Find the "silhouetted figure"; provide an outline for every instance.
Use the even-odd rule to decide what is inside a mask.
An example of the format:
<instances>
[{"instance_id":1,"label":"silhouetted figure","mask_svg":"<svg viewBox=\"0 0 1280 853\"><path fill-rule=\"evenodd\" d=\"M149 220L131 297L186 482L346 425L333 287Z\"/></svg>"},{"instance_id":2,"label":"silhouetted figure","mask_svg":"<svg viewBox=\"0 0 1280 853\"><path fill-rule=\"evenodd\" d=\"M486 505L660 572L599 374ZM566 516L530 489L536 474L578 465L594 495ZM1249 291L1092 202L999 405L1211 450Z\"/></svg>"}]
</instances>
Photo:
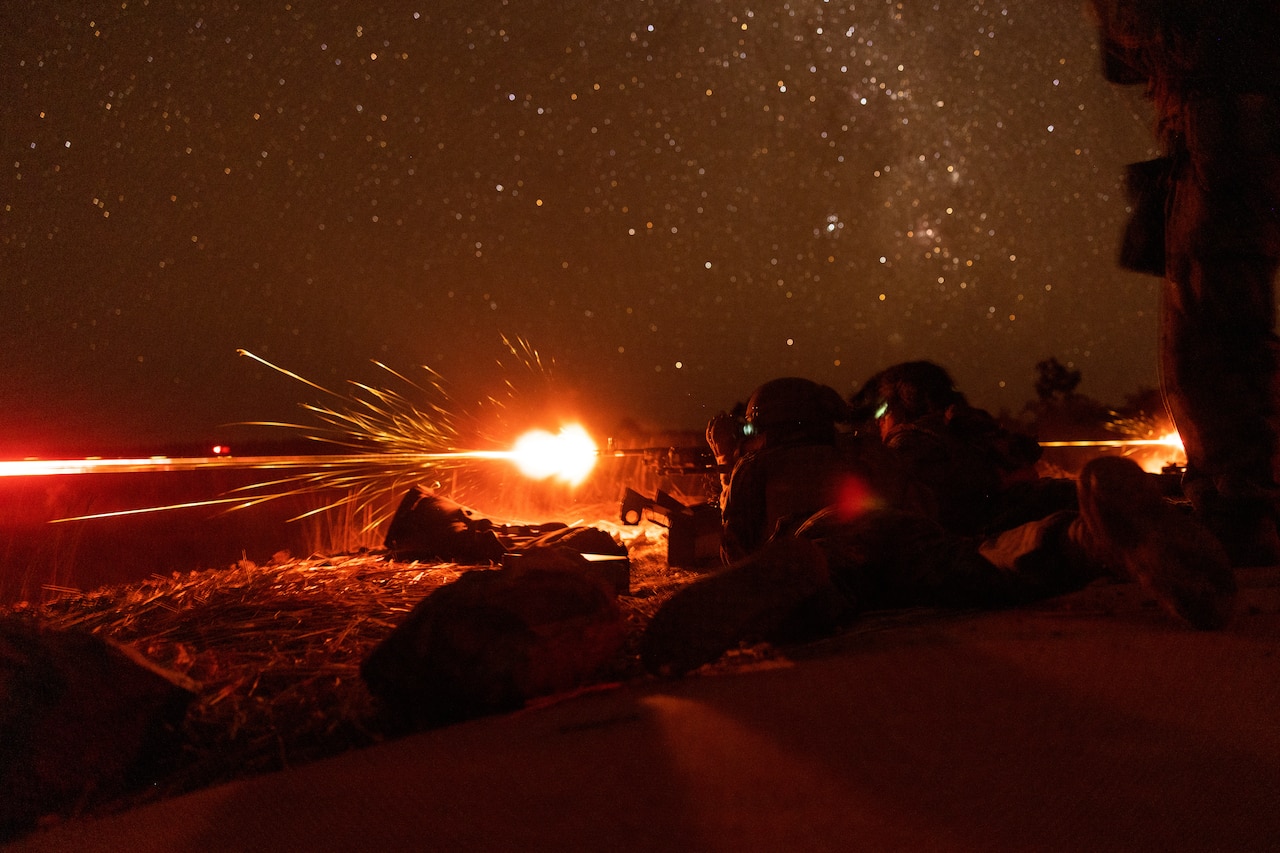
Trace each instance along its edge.
<instances>
[{"instance_id":1,"label":"silhouetted figure","mask_svg":"<svg viewBox=\"0 0 1280 853\"><path fill-rule=\"evenodd\" d=\"M1106 78L1119 84L1145 84L1156 110L1156 131L1166 157L1130 167L1131 189L1136 190L1135 217L1127 232L1121 262L1133 269L1163 275L1160 354L1164 399L1185 444L1188 464L1183 488L1204 521L1221 538L1236 566L1280 563L1280 538L1276 533L1278 439L1276 389L1279 364L1274 283L1280 256L1280 7L1274 0L1092 0L1098 18Z\"/></svg>"},{"instance_id":2,"label":"silhouetted figure","mask_svg":"<svg viewBox=\"0 0 1280 853\"><path fill-rule=\"evenodd\" d=\"M1074 508L1074 483L1039 480L1035 467L1042 451L1035 439L1006 429L988 412L970 405L946 369L930 361L911 361L894 365L873 375L853 397L854 411L876 420L882 442L893 454L906 475L929 491L937 520L950 532L962 534L989 533L1043 516L1054 510ZM1047 507L1043 499L1052 496L1052 504Z\"/></svg>"},{"instance_id":3,"label":"silhouetted figure","mask_svg":"<svg viewBox=\"0 0 1280 853\"><path fill-rule=\"evenodd\" d=\"M745 440L729 441L738 455L723 503L725 569L701 578L681 589L653 615L641 643L641 660L650 671L680 674L710 661L744 640L790 641L828 633L866 610L915 606L958 607L1006 607L1075 590L1102 576L1128 577L1140 584L1170 612L1199 628L1221 628L1231 615L1236 587L1220 544L1206 530L1165 503L1155 479L1125 457L1101 457L1084 468L1072 506L989 534L963 534L943 523L937 507L952 497L930 467L962 475L952 456L976 463L978 488L960 483L959 490L978 494L987 486L986 472L999 471L1004 461L984 460L975 450L1002 446L973 436L968 420L953 437L944 416L933 433L922 425L938 412L926 400L940 375L948 412L968 411L943 370L923 361L904 373L875 408L882 422L895 405L902 420L886 425L885 433L916 423L911 450L900 452L873 434L854 444L836 426L845 415L832 389L802 379L786 378L761 385L747 406ZM732 455L724 442L712 441L717 458ZM986 438L1007 438L999 429Z\"/></svg>"},{"instance_id":4,"label":"silhouetted figure","mask_svg":"<svg viewBox=\"0 0 1280 853\"><path fill-rule=\"evenodd\" d=\"M732 460L731 474L722 493L722 554L726 562L746 556L777 535L787 534L815 512L838 500L843 482L856 475L852 457L837 447L837 424L849 421L847 404L833 388L801 377L784 377L764 383L749 397L743 421L726 423L724 416L713 419L706 432L718 459Z\"/></svg>"}]
</instances>

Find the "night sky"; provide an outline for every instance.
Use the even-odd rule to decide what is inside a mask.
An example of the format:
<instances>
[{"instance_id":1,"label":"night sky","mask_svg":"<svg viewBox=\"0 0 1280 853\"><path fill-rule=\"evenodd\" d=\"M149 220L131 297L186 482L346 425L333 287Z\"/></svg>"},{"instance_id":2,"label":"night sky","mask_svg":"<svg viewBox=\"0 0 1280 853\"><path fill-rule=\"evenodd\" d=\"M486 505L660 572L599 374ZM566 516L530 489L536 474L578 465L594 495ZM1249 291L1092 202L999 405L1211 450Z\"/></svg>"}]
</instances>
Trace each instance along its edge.
<instances>
[{"instance_id":1,"label":"night sky","mask_svg":"<svg viewBox=\"0 0 1280 853\"><path fill-rule=\"evenodd\" d=\"M429 364L466 400L499 380L504 336L530 342L592 422L695 428L772 376L802 374L848 392L883 365L927 357L949 366L974 403L1016 412L1033 396L1034 364L1051 354L1083 371L1081 391L1109 403L1156 381L1156 280L1117 270L1115 245L1127 211L1119 181L1124 163L1153 156L1148 110L1140 94L1102 81L1094 32L1079 0L722 3L447 0L413 4L7 0L0 12L0 136L5 168L0 181L0 458L92 441L108 446L237 436L223 423L297 418L315 392L235 353L241 347L338 390L349 379L385 383L371 359L406 372Z\"/></svg>"}]
</instances>

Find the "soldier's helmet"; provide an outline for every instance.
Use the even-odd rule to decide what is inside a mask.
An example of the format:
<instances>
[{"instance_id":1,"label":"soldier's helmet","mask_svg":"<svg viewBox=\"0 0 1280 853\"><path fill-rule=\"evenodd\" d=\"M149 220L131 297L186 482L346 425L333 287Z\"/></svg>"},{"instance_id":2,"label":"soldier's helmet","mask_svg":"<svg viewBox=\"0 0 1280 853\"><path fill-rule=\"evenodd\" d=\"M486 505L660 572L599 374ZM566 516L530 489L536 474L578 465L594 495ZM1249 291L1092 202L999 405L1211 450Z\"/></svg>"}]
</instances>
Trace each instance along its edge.
<instances>
[{"instance_id":1,"label":"soldier's helmet","mask_svg":"<svg viewBox=\"0 0 1280 853\"><path fill-rule=\"evenodd\" d=\"M783 377L766 382L756 389L747 402L745 418L754 434L794 429L833 428L835 424L849 421L848 405L833 388L804 378L794 377Z\"/></svg>"},{"instance_id":2,"label":"soldier's helmet","mask_svg":"<svg viewBox=\"0 0 1280 853\"><path fill-rule=\"evenodd\" d=\"M937 411L944 411L951 405L965 402L964 396L956 389L954 381L948 371L935 363L927 361L914 361L896 365L881 373L880 392L895 408L900 408L899 417L913 419Z\"/></svg>"}]
</instances>

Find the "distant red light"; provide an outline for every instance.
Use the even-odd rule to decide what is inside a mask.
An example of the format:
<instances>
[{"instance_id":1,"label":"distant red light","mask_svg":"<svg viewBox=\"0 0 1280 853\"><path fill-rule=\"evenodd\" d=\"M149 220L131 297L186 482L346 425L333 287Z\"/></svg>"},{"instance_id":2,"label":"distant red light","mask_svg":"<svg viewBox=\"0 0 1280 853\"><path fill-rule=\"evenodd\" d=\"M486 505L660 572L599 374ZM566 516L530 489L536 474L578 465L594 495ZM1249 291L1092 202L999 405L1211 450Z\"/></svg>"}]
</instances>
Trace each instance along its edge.
<instances>
[{"instance_id":1,"label":"distant red light","mask_svg":"<svg viewBox=\"0 0 1280 853\"><path fill-rule=\"evenodd\" d=\"M211 447L212 454L215 456L227 456L231 454L231 449L228 445L218 444Z\"/></svg>"}]
</instances>

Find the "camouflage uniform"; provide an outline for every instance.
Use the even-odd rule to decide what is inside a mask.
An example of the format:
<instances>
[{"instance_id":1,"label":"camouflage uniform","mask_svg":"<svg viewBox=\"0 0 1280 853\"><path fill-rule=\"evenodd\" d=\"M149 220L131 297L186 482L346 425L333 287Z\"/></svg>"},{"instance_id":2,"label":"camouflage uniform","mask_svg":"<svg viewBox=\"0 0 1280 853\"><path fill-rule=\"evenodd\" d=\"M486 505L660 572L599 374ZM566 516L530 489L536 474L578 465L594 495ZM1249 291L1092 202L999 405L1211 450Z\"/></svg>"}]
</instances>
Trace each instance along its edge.
<instances>
[{"instance_id":1,"label":"camouflage uniform","mask_svg":"<svg viewBox=\"0 0 1280 853\"><path fill-rule=\"evenodd\" d=\"M779 444L744 455L735 466L723 499L723 555L726 565L737 562L791 536L816 542L829 568L831 581L850 602L851 610L922 605L947 606L1009 606L1079 588L1098 576L1098 569L1071 552L1067 531L1076 513L1052 511L1074 506L1075 483L1062 481L1048 510L1032 499L1017 507L1023 515L1000 524L998 465L977 462L983 443L970 444L929 420L899 425L884 444L878 436L840 436L833 441ZM972 499L972 512L959 513L965 497Z\"/></svg>"},{"instance_id":2,"label":"camouflage uniform","mask_svg":"<svg viewBox=\"0 0 1280 853\"><path fill-rule=\"evenodd\" d=\"M1074 486L1071 482L1039 478L1034 465L1042 450L1034 439L1004 430L987 411L959 403L909 422L897 424L885 431L883 442L912 477L932 493L939 523L953 532L969 535L995 532L1041 517L1054 510L1074 508Z\"/></svg>"},{"instance_id":3,"label":"camouflage uniform","mask_svg":"<svg viewBox=\"0 0 1280 853\"><path fill-rule=\"evenodd\" d=\"M906 476L930 494L935 519L948 531L963 535L993 534L1076 506L1073 482L1039 477L1035 466L1042 452L1035 439L1006 429L990 413L970 405L945 369L930 361L900 362L874 375L853 398L855 411L877 420L882 443Z\"/></svg>"},{"instance_id":4,"label":"camouflage uniform","mask_svg":"<svg viewBox=\"0 0 1280 853\"><path fill-rule=\"evenodd\" d=\"M1188 464L1184 487L1199 512L1230 549L1237 564L1280 560L1274 520L1278 439L1276 397L1280 342L1277 338L1274 281L1280 262L1280 21L1280 5L1273 0L1094 0L1100 23L1106 75L1113 83L1145 83L1156 108L1157 134L1167 157L1162 212L1147 236L1164 247L1160 350L1163 392L1186 449Z\"/></svg>"},{"instance_id":5,"label":"camouflage uniform","mask_svg":"<svg viewBox=\"0 0 1280 853\"><path fill-rule=\"evenodd\" d=\"M722 496L722 554L725 562L729 563L757 550L773 537L793 534L803 521L823 508L841 502L841 490L857 490L860 477L851 459L832 443L811 443L765 449L745 455L735 466Z\"/></svg>"},{"instance_id":6,"label":"camouflage uniform","mask_svg":"<svg viewBox=\"0 0 1280 853\"><path fill-rule=\"evenodd\" d=\"M894 457L876 440L841 433L826 441L781 444L745 454L735 465L722 494L722 555L727 564L761 548L769 540L795 533L811 516L823 511L845 520L872 510L890 507L931 518L937 515L931 494L912 480Z\"/></svg>"},{"instance_id":7,"label":"camouflage uniform","mask_svg":"<svg viewBox=\"0 0 1280 853\"><path fill-rule=\"evenodd\" d=\"M1007 607L1079 589L1103 574L1129 575L1143 584L1169 611L1199 627L1221 627L1229 617L1235 591L1231 574L1206 570L1227 564L1215 539L1165 505L1158 489L1132 460L1109 456L1093 460L1081 475L1078 500L1063 500L1080 508L1048 512L1022 524L991 517L992 500L978 501L983 513L973 518L942 518L939 505L956 497L944 479L924 484L912 472L932 459L954 473L969 466L948 466L952 453L978 460L987 438L1004 437L1002 431L979 430L976 435L948 429L948 420L904 419L899 424L916 424L907 443L918 457L881 443L882 436L848 439L818 417L798 421L815 427L774 434L764 429L734 467L724 495L722 554L728 566L681 589L655 612L640 643L640 658L649 672L680 674L710 661L744 640L788 641L823 635L865 610L913 606L958 607ZM1004 463L973 466L980 476L959 486L983 498L999 486ZM961 533L981 523L988 528L981 533ZM792 401L771 410L789 412ZM715 440L716 456L728 458ZM946 407L955 416L959 402Z\"/></svg>"}]
</instances>

